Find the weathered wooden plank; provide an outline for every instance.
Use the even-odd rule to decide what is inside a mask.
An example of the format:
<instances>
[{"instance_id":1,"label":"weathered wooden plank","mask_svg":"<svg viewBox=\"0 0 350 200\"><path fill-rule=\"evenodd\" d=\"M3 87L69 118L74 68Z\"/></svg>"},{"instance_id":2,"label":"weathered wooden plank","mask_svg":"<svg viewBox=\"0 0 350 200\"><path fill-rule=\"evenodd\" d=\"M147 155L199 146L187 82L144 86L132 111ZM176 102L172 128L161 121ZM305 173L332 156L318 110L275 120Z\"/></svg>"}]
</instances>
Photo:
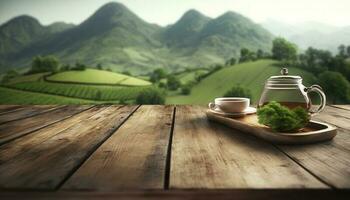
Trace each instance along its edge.
<instances>
[{"instance_id":1,"label":"weathered wooden plank","mask_svg":"<svg viewBox=\"0 0 350 200\"><path fill-rule=\"evenodd\" d=\"M350 111L331 107L327 107L323 113L314 117L313 119L333 124L339 127L338 135L331 141L313 145L293 146L286 146L280 145L279 148L305 168L331 186L338 188L350 188L350 117Z\"/></svg>"},{"instance_id":2,"label":"weathered wooden plank","mask_svg":"<svg viewBox=\"0 0 350 200\"><path fill-rule=\"evenodd\" d=\"M17 105L0 105L0 114L7 113L7 112L11 112L22 107L23 106Z\"/></svg>"},{"instance_id":3,"label":"weathered wooden plank","mask_svg":"<svg viewBox=\"0 0 350 200\"><path fill-rule=\"evenodd\" d=\"M341 108L341 109L350 110L350 105L332 105L332 107Z\"/></svg>"},{"instance_id":4,"label":"weathered wooden plank","mask_svg":"<svg viewBox=\"0 0 350 200\"><path fill-rule=\"evenodd\" d=\"M32 106L27 106L22 108L24 109L17 109L12 112L7 113L2 115L0 115L0 124L1 124L12 121L22 119L40 114L47 112L63 107L64 106L46 105L36 105Z\"/></svg>"},{"instance_id":5,"label":"weathered wooden plank","mask_svg":"<svg viewBox=\"0 0 350 200\"><path fill-rule=\"evenodd\" d=\"M55 189L67 179L81 164L84 161L118 128L138 106L111 106L92 116L84 119L82 123L77 123L67 128L62 126L62 130L54 136L24 152L0 164L0 188L7 189L7 188L42 189ZM17 145L14 140L12 145Z\"/></svg>"},{"instance_id":6,"label":"weathered wooden plank","mask_svg":"<svg viewBox=\"0 0 350 200\"><path fill-rule=\"evenodd\" d=\"M126 123L99 148L66 183L63 187L65 189L86 189L93 190L114 191L118 189L162 189L164 185L167 150L170 137L172 120L173 106L141 106Z\"/></svg>"},{"instance_id":7,"label":"weathered wooden plank","mask_svg":"<svg viewBox=\"0 0 350 200\"><path fill-rule=\"evenodd\" d=\"M3 144L17 138L30 133L34 131L52 124L72 116L87 109L93 106L77 106L71 105L73 106L66 106L55 110L50 112L24 119L10 122L0 125L0 144Z\"/></svg>"},{"instance_id":8,"label":"weathered wooden plank","mask_svg":"<svg viewBox=\"0 0 350 200\"><path fill-rule=\"evenodd\" d=\"M51 125L33 132L32 133L19 138L12 142L7 143L0 146L0 165L14 158L19 155L31 150L42 143L59 134L63 131L73 128L78 124L84 124L86 119L90 118L95 115L107 108L107 106L101 107L103 106L96 106L92 108L79 113L67 119L63 120Z\"/></svg>"},{"instance_id":9,"label":"weathered wooden plank","mask_svg":"<svg viewBox=\"0 0 350 200\"><path fill-rule=\"evenodd\" d=\"M273 146L256 138L218 124L207 121L204 108L186 106L176 107L176 114L173 141L172 145L170 179L170 188L305 188L321 188L326 186Z\"/></svg>"},{"instance_id":10,"label":"weathered wooden plank","mask_svg":"<svg viewBox=\"0 0 350 200\"><path fill-rule=\"evenodd\" d=\"M57 199L74 200L114 200L118 199L127 200L185 200L210 200L208 199L217 200L240 200L261 199L306 200L348 200L350 195L350 190L339 190L317 189L266 189L262 190L246 189L226 189L224 190L122 190L110 192L79 191L41 192L6 192L0 193L0 199L8 199L12 200L16 199L37 200L53 200Z\"/></svg>"}]
</instances>

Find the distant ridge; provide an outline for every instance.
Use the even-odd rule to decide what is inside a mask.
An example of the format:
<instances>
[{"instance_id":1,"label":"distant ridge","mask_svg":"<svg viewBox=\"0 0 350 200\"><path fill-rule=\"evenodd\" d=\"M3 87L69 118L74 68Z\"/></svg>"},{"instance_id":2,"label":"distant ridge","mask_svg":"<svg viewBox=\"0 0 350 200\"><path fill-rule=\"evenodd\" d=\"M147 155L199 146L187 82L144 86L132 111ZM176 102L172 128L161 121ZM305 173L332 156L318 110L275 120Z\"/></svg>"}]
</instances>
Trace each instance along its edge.
<instances>
[{"instance_id":1,"label":"distant ridge","mask_svg":"<svg viewBox=\"0 0 350 200\"><path fill-rule=\"evenodd\" d=\"M112 2L104 5L82 23L76 26L69 24L57 23L44 27L36 19L29 17L18 22L14 18L0 27L0 72L13 67L29 66L32 56L52 54L56 56L64 63L73 64L78 61L93 66L99 64L120 71L128 71L134 74L144 74L160 67L172 71L180 71L186 68L193 68L225 63L226 59L239 55L239 50L244 47L254 50L261 49L265 51L270 51L273 36L259 25L238 13L228 12L217 18L212 19L193 9L186 12L175 24L164 27L149 23L143 20L121 3Z\"/></svg>"}]
</instances>

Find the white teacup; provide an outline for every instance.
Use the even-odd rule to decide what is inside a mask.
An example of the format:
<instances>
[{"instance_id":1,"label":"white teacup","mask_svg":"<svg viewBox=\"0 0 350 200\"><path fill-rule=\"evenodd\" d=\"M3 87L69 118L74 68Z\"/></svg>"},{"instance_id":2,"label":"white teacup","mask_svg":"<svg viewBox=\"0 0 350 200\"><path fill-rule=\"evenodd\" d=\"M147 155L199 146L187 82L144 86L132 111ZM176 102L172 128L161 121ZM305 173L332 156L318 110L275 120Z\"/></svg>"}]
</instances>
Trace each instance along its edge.
<instances>
[{"instance_id":1,"label":"white teacup","mask_svg":"<svg viewBox=\"0 0 350 200\"><path fill-rule=\"evenodd\" d=\"M248 108L250 104L250 100L249 98L231 97L225 97L221 98L216 98L214 102L216 103L209 103L209 108L213 110L217 109L217 108L226 113L238 113L243 112Z\"/></svg>"}]
</instances>

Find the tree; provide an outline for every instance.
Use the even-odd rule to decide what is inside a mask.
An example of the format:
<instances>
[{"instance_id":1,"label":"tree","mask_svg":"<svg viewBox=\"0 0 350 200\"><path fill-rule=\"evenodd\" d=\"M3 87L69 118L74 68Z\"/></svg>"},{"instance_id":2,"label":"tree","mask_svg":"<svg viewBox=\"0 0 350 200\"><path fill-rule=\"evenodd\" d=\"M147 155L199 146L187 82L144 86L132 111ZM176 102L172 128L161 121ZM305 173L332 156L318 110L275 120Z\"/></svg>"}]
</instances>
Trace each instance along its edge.
<instances>
[{"instance_id":1,"label":"tree","mask_svg":"<svg viewBox=\"0 0 350 200\"><path fill-rule=\"evenodd\" d=\"M236 60L233 56L231 59L227 60L225 64L227 65L225 66L232 66L236 64Z\"/></svg>"},{"instance_id":2,"label":"tree","mask_svg":"<svg viewBox=\"0 0 350 200\"><path fill-rule=\"evenodd\" d=\"M75 67L71 69L73 70L82 71L86 70L86 65L84 64L82 64L78 62L76 62Z\"/></svg>"},{"instance_id":3,"label":"tree","mask_svg":"<svg viewBox=\"0 0 350 200\"><path fill-rule=\"evenodd\" d=\"M341 44L338 48L338 55L342 57L346 57L346 46L342 44L342 46Z\"/></svg>"},{"instance_id":4,"label":"tree","mask_svg":"<svg viewBox=\"0 0 350 200\"><path fill-rule=\"evenodd\" d=\"M65 65L60 68L60 71L69 71L71 68L72 67L68 64Z\"/></svg>"},{"instance_id":5,"label":"tree","mask_svg":"<svg viewBox=\"0 0 350 200\"><path fill-rule=\"evenodd\" d=\"M55 56L50 55L48 56L43 56L45 57L39 56L37 56L33 58L30 71L29 70L29 74L45 72L57 72L60 64L58 60Z\"/></svg>"},{"instance_id":6,"label":"tree","mask_svg":"<svg viewBox=\"0 0 350 200\"><path fill-rule=\"evenodd\" d=\"M181 93L184 95L189 95L191 92L191 87L189 85L185 85L181 87Z\"/></svg>"},{"instance_id":7,"label":"tree","mask_svg":"<svg viewBox=\"0 0 350 200\"><path fill-rule=\"evenodd\" d=\"M9 71L8 70L2 79L1 83L2 82L3 83L7 83L12 79L20 75L19 74L16 70L10 70Z\"/></svg>"},{"instance_id":8,"label":"tree","mask_svg":"<svg viewBox=\"0 0 350 200\"><path fill-rule=\"evenodd\" d=\"M297 48L295 44L289 42L283 38L277 38L273 40L273 49L272 47L273 58L282 61L292 61L296 60L297 56Z\"/></svg>"},{"instance_id":9,"label":"tree","mask_svg":"<svg viewBox=\"0 0 350 200\"><path fill-rule=\"evenodd\" d=\"M164 104L165 102L165 96L164 92L159 90L160 89L151 88L153 89L148 89L141 91L138 95L136 99L136 103L139 104L153 105L156 104Z\"/></svg>"},{"instance_id":10,"label":"tree","mask_svg":"<svg viewBox=\"0 0 350 200\"><path fill-rule=\"evenodd\" d=\"M326 94L328 99L330 99L333 104L340 103L349 103L350 101L350 84L346 79L341 73L337 72L336 72L327 71L322 73L318 76L319 82Z\"/></svg>"},{"instance_id":11,"label":"tree","mask_svg":"<svg viewBox=\"0 0 350 200\"><path fill-rule=\"evenodd\" d=\"M256 56L254 52L252 52L248 49L246 48L242 48L240 52L240 56L239 63L247 62L249 61L256 60Z\"/></svg>"},{"instance_id":12,"label":"tree","mask_svg":"<svg viewBox=\"0 0 350 200\"><path fill-rule=\"evenodd\" d=\"M261 59L264 58L265 54L261 49L258 49L256 53L256 57L257 59Z\"/></svg>"},{"instance_id":13,"label":"tree","mask_svg":"<svg viewBox=\"0 0 350 200\"><path fill-rule=\"evenodd\" d=\"M239 86L234 86L228 91L224 94L224 97L241 97L250 98L251 100L252 96L251 91L248 89L242 87L238 85Z\"/></svg>"},{"instance_id":14,"label":"tree","mask_svg":"<svg viewBox=\"0 0 350 200\"><path fill-rule=\"evenodd\" d=\"M333 57L329 65L328 69L331 71L335 71L340 73L347 78L348 81L350 81L350 63L348 63L344 57L338 55L334 57Z\"/></svg>"},{"instance_id":15,"label":"tree","mask_svg":"<svg viewBox=\"0 0 350 200\"><path fill-rule=\"evenodd\" d=\"M164 69L160 68L156 69L155 69L152 73L150 77L150 81L154 83L158 82L162 79L166 77L167 74Z\"/></svg>"},{"instance_id":16,"label":"tree","mask_svg":"<svg viewBox=\"0 0 350 200\"><path fill-rule=\"evenodd\" d=\"M299 60L301 67L315 74L317 74L326 70L327 70L333 61L332 59L333 59L331 52L324 50L320 50L310 47L304 52L306 53L299 55Z\"/></svg>"},{"instance_id":17,"label":"tree","mask_svg":"<svg viewBox=\"0 0 350 200\"><path fill-rule=\"evenodd\" d=\"M96 67L97 69L102 70L103 70L103 68L101 64L102 63L98 63Z\"/></svg>"},{"instance_id":18,"label":"tree","mask_svg":"<svg viewBox=\"0 0 350 200\"><path fill-rule=\"evenodd\" d=\"M350 46L348 46L347 49L347 57L349 57L350 59Z\"/></svg>"},{"instance_id":19,"label":"tree","mask_svg":"<svg viewBox=\"0 0 350 200\"><path fill-rule=\"evenodd\" d=\"M173 75L169 75L167 79L167 86L169 90L177 90L181 85L181 84L177 77Z\"/></svg>"}]
</instances>

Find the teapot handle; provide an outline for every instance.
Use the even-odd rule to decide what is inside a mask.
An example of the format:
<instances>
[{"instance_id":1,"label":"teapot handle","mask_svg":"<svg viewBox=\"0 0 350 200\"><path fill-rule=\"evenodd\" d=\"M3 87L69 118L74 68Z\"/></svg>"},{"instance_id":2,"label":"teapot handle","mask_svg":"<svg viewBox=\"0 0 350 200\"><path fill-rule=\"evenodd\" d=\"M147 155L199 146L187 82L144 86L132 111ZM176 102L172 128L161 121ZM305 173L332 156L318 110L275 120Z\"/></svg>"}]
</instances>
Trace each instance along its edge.
<instances>
[{"instance_id":1,"label":"teapot handle","mask_svg":"<svg viewBox=\"0 0 350 200\"><path fill-rule=\"evenodd\" d=\"M325 108L326 104L326 97L321 87L322 86L317 85L313 85L310 87L306 88L306 92L307 94L311 93L312 92L316 92L319 96L321 101L320 105L317 109L316 111L311 110L311 106L310 105L310 110L308 111L312 114L315 114L320 112ZM310 98L310 97L308 94L309 100Z\"/></svg>"}]
</instances>

